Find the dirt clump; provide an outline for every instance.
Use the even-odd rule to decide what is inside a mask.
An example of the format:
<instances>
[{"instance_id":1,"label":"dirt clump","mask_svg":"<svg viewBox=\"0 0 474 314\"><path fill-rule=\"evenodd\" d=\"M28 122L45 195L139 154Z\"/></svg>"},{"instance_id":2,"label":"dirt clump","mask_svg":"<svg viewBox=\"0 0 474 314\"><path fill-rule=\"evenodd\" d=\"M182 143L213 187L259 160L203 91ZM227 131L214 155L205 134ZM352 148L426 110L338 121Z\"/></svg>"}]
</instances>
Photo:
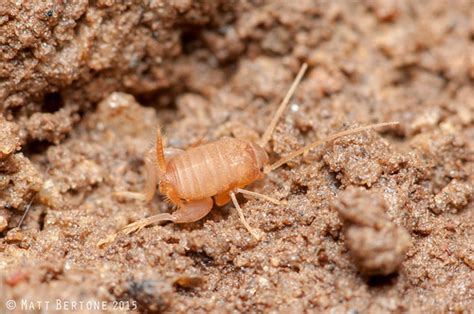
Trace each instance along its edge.
<instances>
[{"instance_id":1,"label":"dirt clump","mask_svg":"<svg viewBox=\"0 0 474 314\"><path fill-rule=\"evenodd\" d=\"M370 192L361 188L353 188L345 191L339 195L337 200L332 205L338 212L344 222L345 243L359 268L364 273L371 275L388 275L398 270L410 245L410 236L404 228L396 225L390 220L386 214L386 205L380 194L376 192Z\"/></svg>"}]
</instances>

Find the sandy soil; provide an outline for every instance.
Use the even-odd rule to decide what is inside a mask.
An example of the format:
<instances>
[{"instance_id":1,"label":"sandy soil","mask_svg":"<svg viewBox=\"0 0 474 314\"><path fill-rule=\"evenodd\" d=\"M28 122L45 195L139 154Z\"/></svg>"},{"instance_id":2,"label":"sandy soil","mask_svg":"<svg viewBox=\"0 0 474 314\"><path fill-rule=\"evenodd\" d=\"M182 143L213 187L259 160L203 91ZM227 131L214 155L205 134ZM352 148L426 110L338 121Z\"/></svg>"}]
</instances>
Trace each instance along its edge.
<instances>
[{"instance_id":1,"label":"sandy soil","mask_svg":"<svg viewBox=\"0 0 474 314\"><path fill-rule=\"evenodd\" d=\"M294 1L156 1L149 5L117 4L107 0L62 5L51 2L7 2L0 5L0 313L49 310L70 311L75 301L75 312L90 312L86 307L104 300L99 309L106 312L290 312L372 313L413 312L468 313L474 310L474 170L474 3L470 1ZM351 127L386 121L400 121L400 125L344 137L313 150L251 185L249 189L289 202L283 206L257 200L239 198L249 223L265 232L265 237L258 242L244 229L233 206L216 207L201 221L185 225L166 224L147 228L98 248L97 243L132 221L173 208L158 194L150 206L114 196L114 191L143 191L145 180L143 158L153 141L157 124L163 128L168 146L184 149L226 136L258 140L303 61L310 67L267 147L272 160L314 140ZM16 301L16 309L9 311L7 300ZM23 222L18 226L26 209L30 208Z\"/></svg>"}]
</instances>

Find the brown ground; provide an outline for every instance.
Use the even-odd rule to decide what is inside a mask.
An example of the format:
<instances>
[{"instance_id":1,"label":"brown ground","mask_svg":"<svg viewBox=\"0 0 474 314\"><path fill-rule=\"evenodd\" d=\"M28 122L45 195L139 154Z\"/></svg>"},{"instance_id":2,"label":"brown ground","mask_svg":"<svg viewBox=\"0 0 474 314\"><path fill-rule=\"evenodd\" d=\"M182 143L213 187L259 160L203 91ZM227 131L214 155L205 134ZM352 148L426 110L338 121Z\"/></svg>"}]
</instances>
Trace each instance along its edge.
<instances>
[{"instance_id":1,"label":"brown ground","mask_svg":"<svg viewBox=\"0 0 474 314\"><path fill-rule=\"evenodd\" d=\"M88 5L86 0L58 6L52 2L1 2L0 7L0 141L0 312L5 312L5 300L15 299L19 313L21 302L51 301L52 309L57 301L107 301L111 313L136 304L138 311L291 312L467 312L474 311L474 198L474 2L470 1L293 1L163 1L158 1L147 7L104 0ZM268 148L273 159L309 142L348 127L386 121L401 121L399 126L358 134L335 141L298 158L250 187L254 190L289 202L281 207L261 201L240 199L248 222L267 233L259 243L243 228L233 207L216 208L204 219L194 224L154 226L118 239L102 249L96 243L132 221L170 208L161 196L156 196L150 207L112 196L115 190L142 190L144 182L143 156L153 139L157 122L164 128L169 146L184 148L224 136L258 139L303 61L311 66L276 131ZM21 228L16 227L31 201L31 208ZM28 306L39 313L40 305Z\"/></svg>"}]
</instances>

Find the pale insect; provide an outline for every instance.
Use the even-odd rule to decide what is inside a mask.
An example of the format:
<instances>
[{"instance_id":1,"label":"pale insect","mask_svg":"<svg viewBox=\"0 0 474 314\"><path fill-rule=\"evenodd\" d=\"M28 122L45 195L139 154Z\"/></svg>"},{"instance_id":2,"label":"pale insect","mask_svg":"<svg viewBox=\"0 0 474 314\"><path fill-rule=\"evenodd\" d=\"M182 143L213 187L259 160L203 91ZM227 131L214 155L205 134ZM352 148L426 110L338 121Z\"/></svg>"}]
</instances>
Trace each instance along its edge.
<instances>
[{"instance_id":1,"label":"pale insect","mask_svg":"<svg viewBox=\"0 0 474 314\"><path fill-rule=\"evenodd\" d=\"M391 122L375 124L343 131L313 142L283 157L274 163L270 165L268 155L264 148L270 139L277 123L304 74L307 68L307 64L303 64L285 97L282 101L258 144L247 140L226 137L203 145L183 150L172 148L163 148L161 133L159 127L155 147L148 152L145 158L145 166L147 175L144 193L126 192L119 192L118 195L150 202L155 194L157 184L159 191L178 209L172 213L161 213L138 221L125 226L119 232L129 234L151 224L167 221L171 221L175 223L188 223L198 221L207 215L212 208L214 203L218 206L222 206L232 201L245 228L257 239L261 239L262 233L259 229L251 227L246 220L235 194L240 193L265 200L278 205L284 202L259 193L243 189L244 187L261 178L296 157L324 143L352 134L375 128L397 124L399 122ZM99 245L112 241L117 233L99 243Z\"/></svg>"}]
</instances>

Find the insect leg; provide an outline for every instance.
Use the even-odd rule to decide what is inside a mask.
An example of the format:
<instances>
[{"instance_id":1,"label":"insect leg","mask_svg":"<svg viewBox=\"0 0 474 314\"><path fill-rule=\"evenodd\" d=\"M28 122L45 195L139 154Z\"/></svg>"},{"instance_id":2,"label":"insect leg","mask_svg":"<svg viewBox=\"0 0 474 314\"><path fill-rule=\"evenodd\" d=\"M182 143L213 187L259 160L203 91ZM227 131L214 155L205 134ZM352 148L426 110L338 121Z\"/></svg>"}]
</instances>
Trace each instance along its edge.
<instances>
[{"instance_id":1,"label":"insect leg","mask_svg":"<svg viewBox=\"0 0 474 314\"><path fill-rule=\"evenodd\" d=\"M180 204L180 208L171 214L167 213L162 213L145 218L130 224L121 229L120 233L129 234L138 231L147 226L153 224L166 221L171 221L175 223L189 223L197 221L207 215L212 208L213 203L212 198L206 198L201 200L188 202L181 205Z\"/></svg>"},{"instance_id":2,"label":"insect leg","mask_svg":"<svg viewBox=\"0 0 474 314\"><path fill-rule=\"evenodd\" d=\"M102 247L111 243L116 239L119 234L130 234L140 230L150 225L161 222L166 221L173 221L173 216L168 213L160 213L162 214L155 215L145 218L139 220L127 225L118 231L97 242L97 246L101 248Z\"/></svg>"},{"instance_id":3,"label":"insect leg","mask_svg":"<svg viewBox=\"0 0 474 314\"><path fill-rule=\"evenodd\" d=\"M152 200L156 190L158 176L162 176L163 172L157 168L156 163L155 155L153 151L154 150L150 150L145 157L146 179L145 189L144 193L146 202L148 203Z\"/></svg>"},{"instance_id":4,"label":"insect leg","mask_svg":"<svg viewBox=\"0 0 474 314\"><path fill-rule=\"evenodd\" d=\"M201 200L193 201L180 204L180 208L171 214L169 213L162 213L141 219L125 226L119 231L98 242L96 246L101 247L114 241L119 234L127 235L140 230L147 226L158 223L167 221L171 221L175 223L188 223L197 221L207 215L212 208L213 204L212 198L209 197Z\"/></svg>"},{"instance_id":5,"label":"insect leg","mask_svg":"<svg viewBox=\"0 0 474 314\"><path fill-rule=\"evenodd\" d=\"M172 221L176 223L189 223L197 221L201 219L207 215L211 210L213 205L213 201L211 197L202 199L186 202L180 205L178 210L175 211L172 215L173 219Z\"/></svg>"},{"instance_id":6,"label":"insect leg","mask_svg":"<svg viewBox=\"0 0 474 314\"><path fill-rule=\"evenodd\" d=\"M122 228L119 232L120 232L127 235L140 230L149 225L161 222L168 221L173 221L173 215L168 213L159 213L161 214L154 215L137 221L133 223L129 224Z\"/></svg>"},{"instance_id":7,"label":"insect leg","mask_svg":"<svg viewBox=\"0 0 474 314\"><path fill-rule=\"evenodd\" d=\"M111 235L104 239L100 240L97 244L98 247L102 247L114 241L119 234L123 234L127 235L140 230L149 225L161 222L168 221L173 221L173 216L168 213L159 213L161 214L154 215L137 221L133 223L129 224L125 226L119 231Z\"/></svg>"},{"instance_id":8,"label":"insect leg","mask_svg":"<svg viewBox=\"0 0 474 314\"><path fill-rule=\"evenodd\" d=\"M237 200L234 192L230 192L230 196L234 205L236 208L239 215L241 221L249 232L258 240L260 240L262 238L261 231L257 229L255 229L251 227L250 226L246 220L243 214L243 212Z\"/></svg>"},{"instance_id":9,"label":"insect leg","mask_svg":"<svg viewBox=\"0 0 474 314\"><path fill-rule=\"evenodd\" d=\"M220 194L217 194L214 198L215 202L217 206L222 206L226 204L230 201L230 196L228 191L224 192Z\"/></svg>"},{"instance_id":10,"label":"insect leg","mask_svg":"<svg viewBox=\"0 0 474 314\"><path fill-rule=\"evenodd\" d=\"M114 195L129 198L136 199L147 203L152 200L156 190L158 176L162 176L162 172L156 167L155 153L153 149L152 149L146 154L145 158L146 180L144 193L133 192L127 191L123 191L115 192Z\"/></svg>"},{"instance_id":11,"label":"insect leg","mask_svg":"<svg viewBox=\"0 0 474 314\"><path fill-rule=\"evenodd\" d=\"M280 201L263 194L252 191L247 190L238 188L235 191L242 194L247 195L265 200L277 205L285 204L288 203L284 200Z\"/></svg>"}]
</instances>

